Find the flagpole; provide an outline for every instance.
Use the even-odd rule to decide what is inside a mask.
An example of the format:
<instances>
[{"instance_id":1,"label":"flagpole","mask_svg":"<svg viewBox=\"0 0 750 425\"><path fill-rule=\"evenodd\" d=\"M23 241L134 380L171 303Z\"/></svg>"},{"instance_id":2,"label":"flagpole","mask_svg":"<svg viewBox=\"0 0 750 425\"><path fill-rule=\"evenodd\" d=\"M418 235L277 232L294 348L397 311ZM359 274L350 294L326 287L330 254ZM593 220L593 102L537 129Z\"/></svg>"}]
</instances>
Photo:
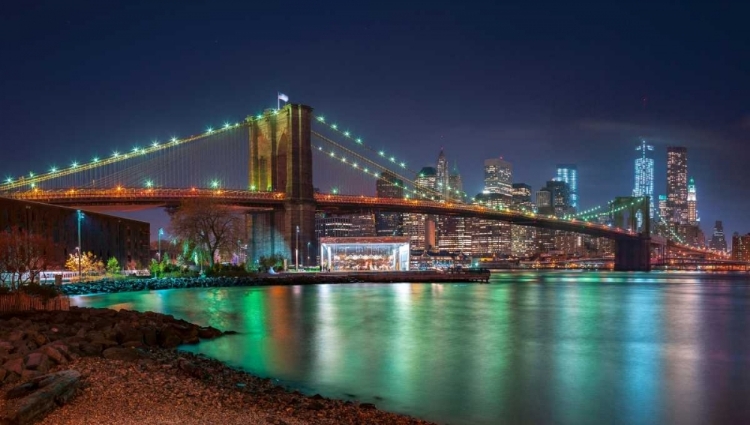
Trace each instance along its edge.
<instances>
[{"instance_id":1,"label":"flagpole","mask_svg":"<svg viewBox=\"0 0 750 425\"><path fill-rule=\"evenodd\" d=\"M280 110L280 92L277 92L277 111Z\"/></svg>"}]
</instances>

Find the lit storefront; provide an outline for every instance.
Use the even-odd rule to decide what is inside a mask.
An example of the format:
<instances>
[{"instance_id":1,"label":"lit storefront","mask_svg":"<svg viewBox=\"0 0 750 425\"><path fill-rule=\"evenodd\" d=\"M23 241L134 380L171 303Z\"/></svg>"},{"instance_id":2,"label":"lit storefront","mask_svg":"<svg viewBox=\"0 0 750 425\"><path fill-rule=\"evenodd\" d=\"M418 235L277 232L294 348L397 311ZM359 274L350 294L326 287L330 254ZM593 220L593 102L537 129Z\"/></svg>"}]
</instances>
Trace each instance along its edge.
<instances>
[{"instance_id":1,"label":"lit storefront","mask_svg":"<svg viewBox=\"0 0 750 425\"><path fill-rule=\"evenodd\" d=\"M409 237L354 237L338 238L330 237L320 239L320 254L322 270L339 271L402 271L409 270Z\"/></svg>"}]
</instances>

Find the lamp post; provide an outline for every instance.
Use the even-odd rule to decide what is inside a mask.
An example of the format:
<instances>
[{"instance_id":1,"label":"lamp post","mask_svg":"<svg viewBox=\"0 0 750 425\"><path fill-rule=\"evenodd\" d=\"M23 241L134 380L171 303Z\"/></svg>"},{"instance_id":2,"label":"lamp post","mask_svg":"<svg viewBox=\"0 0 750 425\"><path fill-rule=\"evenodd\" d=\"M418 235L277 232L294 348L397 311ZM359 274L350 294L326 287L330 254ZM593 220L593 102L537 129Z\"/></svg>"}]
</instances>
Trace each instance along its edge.
<instances>
[{"instance_id":1,"label":"lamp post","mask_svg":"<svg viewBox=\"0 0 750 425\"><path fill-rule=\"evenodd\" d=\"M77 210L77 228L78 244L77 248L78 250L78 271L79 281L83 280L82 279L82 256L83 252L81 242L81 222L84 216L81 210Z\"/></svg>"},{"instance_id":2,"label":"lamp post","mask_svg":"<svg viewBox=\"0 0 750 425\"><path fill-rule=\"evenodd\" d=\"M295 271L299 272L299 240L300 230L298 224L296 227L296 238L295 259Z\"/></svg>"},{"instance_id":3,"label":"lamp post","mask_svg":"<svg viewBox=\"0 0 750 425\"><path fill-rule=\"evenodd\" d=\"M158 261L161 262L161 249L160 245L161 241L161 238L164 233L164 229L163 228L159 228L158 233Z\"/></svg>"},{"instance_id":4,"label":"lamp post","mask_svg":"<svg viewBox=\"0 0 750 425\"><path fill-rule=\"evenodd\" d=\"M306 263L308 267L310 264L310 252L311 242L307 242L307 261Z\"/></svg>"}]
</instances>

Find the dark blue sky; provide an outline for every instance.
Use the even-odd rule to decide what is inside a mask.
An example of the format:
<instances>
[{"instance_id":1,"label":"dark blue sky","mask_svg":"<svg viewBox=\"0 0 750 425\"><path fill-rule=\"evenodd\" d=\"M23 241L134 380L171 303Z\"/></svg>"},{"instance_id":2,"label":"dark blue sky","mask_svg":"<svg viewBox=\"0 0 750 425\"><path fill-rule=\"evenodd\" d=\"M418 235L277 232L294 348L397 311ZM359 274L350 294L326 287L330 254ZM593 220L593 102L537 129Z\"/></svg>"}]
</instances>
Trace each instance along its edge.
<instances>
[{"instance_id":1,"label":"dark blue sky","mask_svg":"<svg viewBox=\"0 0 750 425\"><path fill-rule=\"evenodd\" d=\"M665 147L671 144L689 147L689 174L695 177L704 230L710 235L713 220L724 219L726 232L749 232L750 128L750 38L747 26L748 7L739 2L724 5L635 2L522 2L499 5L494 2L372 2L292 2L26 1L0 4L0 142L3 148L3 174L14 175L44 169L56 158L66 160L176 133L185 135L226 119L235 120L274 105L277 90L349 125L360 134L399 153L415 167L434 163L441 145L460 168L469 194L482 190L482 160L501 155L515 164L514 180L538 188L554 174L556 162L579 164L581 207L586 208L632 192L635 149L641 136L656 145L656 195L665 193Z\"/></svg>"}]
</instances>

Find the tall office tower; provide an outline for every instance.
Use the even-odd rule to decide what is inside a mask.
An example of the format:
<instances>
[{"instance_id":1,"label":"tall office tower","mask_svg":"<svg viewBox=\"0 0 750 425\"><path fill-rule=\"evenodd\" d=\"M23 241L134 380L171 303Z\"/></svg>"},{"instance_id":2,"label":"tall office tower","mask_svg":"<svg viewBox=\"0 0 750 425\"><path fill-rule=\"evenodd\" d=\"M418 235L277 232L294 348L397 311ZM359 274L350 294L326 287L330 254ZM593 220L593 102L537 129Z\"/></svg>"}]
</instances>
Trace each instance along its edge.
<instances>
[{"instance_id":1,"label":"tall office tower","mask_svg":"<svg viewBox=\"0 0 750 425\"><path fill-rule=\"evenodd\" d=\"M460 202L464 202L465 198L463 190L463 185L461 176L455 163L454 166L450 173L448 180L449 184L449 188L451 192L450 198L456 201Z\"/></svg>"},{"instance_id":2,"label":"tall office tower","mask_svg":"<svg viewBox=\"0 0 750 425\"><path fill-rule=\"evenodd\" d=\"M544 215L554 215L554 209L552 206L552 192L547 188L545 187L536 192L536 208L538 213Z\"/></svg>"},{"instance_id":3,"label":"tall office tower","mask_svg":"<svg viewBox=\"0 0 750 425\"><path fill-rule=\"evenodd\" d=\"M524 257L531 256L535 251L535 243L536 229L534 227L511 224L511 254L517 257ZM514 183L512 186L512 197L511 208L518 211L534 212L534 207L531 198L531 186L523 183Z\"/></svg>"},{"instance_id":4,"label":"tall office tower","mask_svg":"<svg viewBox=\"0 0 750 425\"><path fill-rule=\"evenodd\" d=\"M484 193L496 193L501 194L510 198L512 195L512 164L500 158L494 158L485 160L484 164L485 172L485 184Z\"/></svg>"},{"instance_id":5,"label":"tall office tower","mask_svg":"<svg viewBox=\"0 0 750 425\"><path fill-rule=\"evenodd\" d=\"M570 208L572 213L576 212L578 207L578 183L577 166L574 164L557 164L557 181L562 181L568 184L569 192L569 198Z\"/></svg>"},{"instance_id":6,"label":"tall office tower","mask_svg":"<svg viewBox=\"0 0 750 425\"><path fill-rule=\"evenodd\" d=\"M399 236L403 235L403 214L392 212L378 212L375 218L376 236ZM403 181L390 171L383 171L376 182L376 189L377 197L382 198L393 198L402 199L404 196L404 186Z\"/></svg>"},{"instance_id":7,"label":"tall office tower","mask_svg":"<svg viewBox=\"0 0 750 425\"><path fill-rule=\"evenodd\" d=\"M415 179L416 188L419 193L419 196L429 199L437 199L436 195L437 189L437 170L433 167L426 166L421 169Z\"/></svg>"},{"instance_id":8,"label":"tall office tower","mask_svg":"<svg viewBox=\"0 0 750 425\"><path fill-rule=\"evenodd\" d=\"M652 222L654 219L654 160L648 157L648 153L654 150L654 146L646 144L645 140L635 149L641 152L641 156L635 160L635 183L633 191L633 197L639 197L648 196L650 201L649 210Z\"/></svg>"},{"instance_id":9,"label":"tall office tower","mask_svg":"<svg viewBox=\"0 0 750 425\"><path fill-rule=\"evenodd\" d=\"M471 221L471 250L474 255L507 255L511 253L511 231L509 223L486 219L476 218ZM490 209L501 208L506 208L510 206L510 198L498 193L482 193L475 196L475 202Z\"/></svg>"},{"instance_id":10,"label":"tall office tower","mask_svg":"<svg viewBox=\"0 0 750 425\"><path fill-rule=\"evenodd\" d=\"M443 149L441 148L437 161L436 174L436 183L435 187L441 195L442 199L449 199L450 190L449 189L449 169L448 162L445 156Z\"/></svg>"},{"instance_id":11,"label":"tall office tower","mask_svg":"<svg viewBox=\"0 0 750 425\"><path fill-rule=\"evenodd\" d=\"M679 224L684 224L688 222L687 199L687 147L668 146L667 151L667 199L668 219Z\"/></svg>"},{"instance_id":12,"label":"tall office tower","mask_svg":"<svg viewBox=\"0 0 750 425\"><path fill-rule=\"evenodd\" d=\"M658 209L658 213L665 221L668 220L668 200L666 195L659 195ZM661 220L657 220L655 221L661 222Z\"/></svg>"},{"instance_id":13,"label":"tall office tower","mask_svg":"<svg viewBox=\"0 0 750 425\"><path fill-rule=\"evenodd\" d=\"M710 248L717 251L723 252L727 252L727 245L723 229L723 225L722 221L716 221L715 224L712 237L710 244Z\"/></svg>"},{"instance_id":14,"label":"tall office tower","mask_svg":"<svg viewBox=\"0 0 750 425\"><path fill-rule=\"evenodd\" d=\"M688 188L687 198L688 218L688 223L691 225L696 225L700 220L698 216L697 207L697 199L696 186L693 178L691 177L689 181Z\"/></svg>"},{"instance_id":15,"label":"tall office tower","mask_svg":"<svg viewBox=\"0 0 750 425\"><path fill-rule=\"evenodd\" d=\"M436 248L435 225L434 218L425 214L407 213L403 213L403 235L409 237L410 241L410 249L418 251L423 250L430 250ZM415 179L416 188L419 194L418 196L428 199L437 199L435 189L437 185L437 172L435 168L431 167L423 167L418 174Z\"/></svg>"},{"instance_id":16,"label":"tall office tower","mask_svg":"<svg viewBox=\"0 0 750 425\"><path fill-rule=\"evenodd\" d=\"M741 237L736 231L732 238L732 259L737 261L741 261L750 262L750 233Z\"/></svg>"},{"instance_id":17,"label":"tall office tower","mask_svg":"<svg viewBox=\"0 0 750 425\"><path fill-rule=\"evenodd\" d=\"M560 217L573 213L570 202L570 192L568 184L563 181L552 180L547 182L546 187L551 194L551 204L553 208L555 216Z\"/></svg>"}]
</instances>

